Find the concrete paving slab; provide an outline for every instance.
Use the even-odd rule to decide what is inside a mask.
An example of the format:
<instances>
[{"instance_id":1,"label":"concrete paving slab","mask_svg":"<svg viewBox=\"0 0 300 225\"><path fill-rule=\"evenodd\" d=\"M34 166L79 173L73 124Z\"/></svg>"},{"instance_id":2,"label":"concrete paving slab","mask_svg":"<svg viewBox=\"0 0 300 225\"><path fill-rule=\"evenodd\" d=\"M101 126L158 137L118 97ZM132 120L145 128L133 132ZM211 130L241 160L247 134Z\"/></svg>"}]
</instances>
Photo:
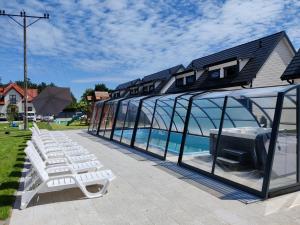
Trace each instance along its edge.
<instances>
[{"instance_id":1,"label":"concrete paving slab","mask_svg":"<svg viewBox=\"0 0 300 225\"><path fill-rule=\"evenodd\" d=\"M159 165L161 161L140 154L136 154L125 147L90 135L83 131L65 131L68 136L97 156L104 166L112 170L118 176L112 183L107 193L104 197L93 199L82 199L83 195L76 189L40 195L38 202L36 197L25 210L13 209L10 225L21 225L25 224L32 225L46 224L77 225L121 224L132 225L168 224L181 225L217 225L221 224L232 225L251 225L286 224L293 225L300 224L300 192L294 193L279 197L246 205L234 199L222 199L209 190L185 181L184 176L168 172Z\"/></svg>"}]
</instances>

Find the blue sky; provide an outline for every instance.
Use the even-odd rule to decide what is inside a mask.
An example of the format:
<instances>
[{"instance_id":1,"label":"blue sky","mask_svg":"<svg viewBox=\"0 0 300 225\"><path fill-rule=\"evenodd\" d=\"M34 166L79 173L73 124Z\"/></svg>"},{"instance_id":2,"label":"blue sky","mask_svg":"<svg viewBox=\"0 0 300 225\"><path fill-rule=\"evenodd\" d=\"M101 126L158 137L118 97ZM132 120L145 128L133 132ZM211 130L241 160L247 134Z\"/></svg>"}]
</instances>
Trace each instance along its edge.
<instances>
[{"instance_id":1,"label":"blue sky","mask_svg":"<svg viewBox=\"0 0 300 225\"><path fill-rule=\"evenodd\" d=\"M114 0L107 1L93 0L61 0L41 1L37 0L19 1L0 1L0 8L5 9L7 13L19 13L23 8L28 14L41 15L46 11L50 14L50 20L40 21L28 29L28 74L30 79L35 82L53 82L60 86L69 86L78 99L86 88L93 87L95 83L103 82L113 89L117 84L161 70L181 63L186 66L193 59L285 29L296 49L300 48L300 0L285 0L231 0L227 1L213 0L206 1L200 0ZM0 16L0 74L3 82L19 80L23 77L22 29L8 18Z\"/></svg>"}]
</instances>

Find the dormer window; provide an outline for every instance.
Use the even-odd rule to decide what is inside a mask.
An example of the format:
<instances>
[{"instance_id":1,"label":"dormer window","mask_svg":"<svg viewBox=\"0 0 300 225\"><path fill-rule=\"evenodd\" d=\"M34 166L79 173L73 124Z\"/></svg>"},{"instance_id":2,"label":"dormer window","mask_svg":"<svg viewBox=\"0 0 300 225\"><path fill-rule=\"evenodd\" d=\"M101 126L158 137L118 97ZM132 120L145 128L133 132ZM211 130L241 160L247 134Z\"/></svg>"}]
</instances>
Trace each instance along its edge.
<instances>
[{"instance_id":1,"label":"dormer window","mask_svg":"<svg viewBox=\"0 0 300 225\"><path fill-rule=\"evenodd\" d=\"M175 85L178 87L180 87L184 86L184 79L182 76L181 78L177 78L176 81Z\"/></svg>"},{"instance_id":2,"label":"dormer window","mask_svg":"<svg viewBox=\"0 0 300 225\"><path fill-rule=\"evenodd\" d=\"M145 93L148 92L148 86L144 86L143 89L144 94Z\"/></svg>"},{"instance_id":3,"label":"dormer window","mask_svg":"<svg viewBox=\"0 0 300 225\"><path fill-rule=\"evenodd\" d=\"M235 66L231 66L223 68L224 70L224 77L227 78L231 78L236 76L238 72L237 67L237 65L233 65Z\"/></svg>"},{"instance_id":4,"label":"dormer window","mask_svg":"<svg viewBox=\"0 0 300 225\"><path fill-rule=\"evenodd\" d=\"M113 94L113 98L117 98L120 97L120 92L117 92Z\"/></svg>"},{"instance_id":5,"label":"dormer window","mask_svg":"<svg viewBox=\"0 0 300 225\"><path fill-rule=\"evenodd\" d=\"M215 69L217 70L213 70L209 71L209 77L212 79L219 79L220 77L220 69Z\"/></svg>"},{"instance_id":6,"label":"dormer window","mask_svg":"<svg viewBox=\"0 0 300 225\"><path fill-rule=\"evenodd\" d=\"M208 69L208 75L210 79L217 79L230 78L235 77L238 73L239 69L239 65L238 60L233 60L224 62L222 62L215 64L209 65L205 68Z\"/></svg>"},{"instance_id":7,"label":"dormer window","mask_svg":"<svg viewBox=\"0 0 300 225\"><path fill-rule=\"evenodd\" d=\"M135 87L130 89L130 94L132 94L133 95L138 93L138 87Z\"/></svg>"},{"instance_id":8,"label":"dormer window","mask_svg":"<svg viewBox=\"0 0 300 225\"><path fill-rule=\"evenodd\" d=\"M186 85L192 85L196 80L196 75L190 75L192 76L187 76L186 79Z\"/></svg>"}]
</instances>

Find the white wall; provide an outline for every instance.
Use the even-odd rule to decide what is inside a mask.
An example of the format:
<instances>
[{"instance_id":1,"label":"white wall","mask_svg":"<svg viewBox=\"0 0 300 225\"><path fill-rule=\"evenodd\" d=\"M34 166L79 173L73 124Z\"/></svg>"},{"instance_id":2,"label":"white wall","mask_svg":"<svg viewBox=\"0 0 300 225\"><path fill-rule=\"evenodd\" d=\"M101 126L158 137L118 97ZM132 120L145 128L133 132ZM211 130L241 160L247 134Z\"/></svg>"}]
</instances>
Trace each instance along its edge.
<instances>
[{"instance_id":1,"label":"white wall","mask_svg":"<svg viewBox=\"0 0 300 225\"><path fill-rule=\"evenodd\" d=\"M280 78L287 66L293 58L294 54L285 37L278 44L265 63L257 74L256 77L253 82L253 87L284 85L288 83L286 81L282 81Z\"/></svg>"},{"instance_id":2,"label":"white wall","mask_svg":"<svg viewBox=\"0 0 300 225\"><path fill-rule=\"evenodd\" d=\"M169 80L164 86L161 90L160 93L161 94L167 93L166 92L171 86L175 81L175 76L172 76ZM175 73L178 73L184 71L184 70L185 69L181 68Z\"/></svg>"},{"instance_id":3,"label":"white wall","mask_svg":"<svg viewBox=\"0 0 300 225\"><path fill-rule=\"evenodd\" d=\"M21 113L25 112L24 111L24 106L22 101L22 97L15 89L11 89L11 90L7 92L4 98L4 100L5 104L0 106L0 113L4 113L6 116L7 111L7 107L9 104L9 96L12 95L16 95L16 104L18 108L18 112ZM35 112L35 110L33 104L30 102L28 102L27 107L32 107L33 110L29 112Z\"/></svg>"}]
</instances>

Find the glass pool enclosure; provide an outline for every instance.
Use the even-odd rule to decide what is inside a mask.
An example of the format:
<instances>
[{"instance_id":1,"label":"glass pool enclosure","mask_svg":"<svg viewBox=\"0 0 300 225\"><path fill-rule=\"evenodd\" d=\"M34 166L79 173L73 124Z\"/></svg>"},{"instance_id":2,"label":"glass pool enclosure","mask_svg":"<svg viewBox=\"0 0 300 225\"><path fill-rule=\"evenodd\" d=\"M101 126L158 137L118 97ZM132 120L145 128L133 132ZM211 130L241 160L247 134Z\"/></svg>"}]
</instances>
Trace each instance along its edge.
<instances>
[{"instance_id":1,"label":"glass pool enclosure","mask_svg":"<svg viewBox=\"0 0 300 225\"><path fill-rule=\"evenodd\" d=\"M178 165L194 170L264 198L275 196L300 189L300 156L299 152L300 92L300 85L281 86L237 90L231 91L203 91L164 95L141 96L137 97L115 99L97 102L94 107L89 129L90 133L137 149L164 160L168 157L176 158Z\"/></svg>"}]
</instances>

